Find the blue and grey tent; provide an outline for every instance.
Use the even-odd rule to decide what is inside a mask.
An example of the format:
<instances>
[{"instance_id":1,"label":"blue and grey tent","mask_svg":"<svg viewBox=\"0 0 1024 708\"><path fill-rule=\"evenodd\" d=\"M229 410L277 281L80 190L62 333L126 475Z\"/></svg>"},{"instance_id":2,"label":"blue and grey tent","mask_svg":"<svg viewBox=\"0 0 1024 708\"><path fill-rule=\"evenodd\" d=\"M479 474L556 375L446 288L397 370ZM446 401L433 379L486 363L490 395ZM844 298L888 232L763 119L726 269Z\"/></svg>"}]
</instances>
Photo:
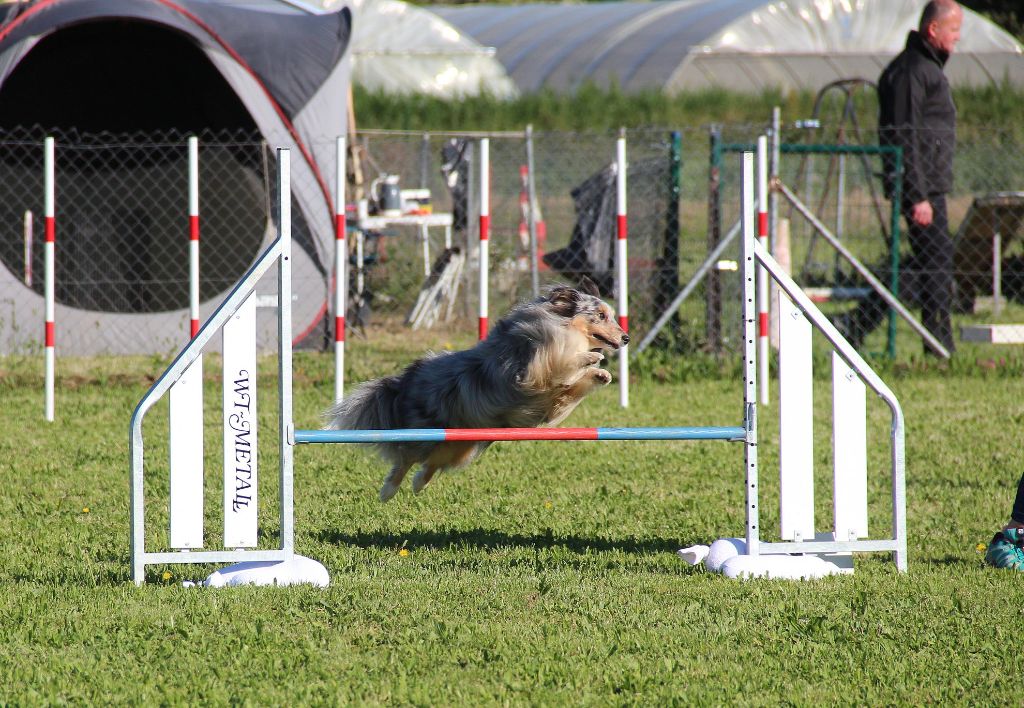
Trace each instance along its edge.
<instances>
[{"instance_id":1,"label":"blue and grey tent","mask_svg":"<svg viewBox=\"0 0 1024 708\"><path fill-rule=\"evenodd\" d=\"M42 226L42 137L53 134L57 140L57 293L58 349L70 354L166 352L182 344L181 326L187 307L186 137L197 134L201 140L202 313L212 311L273 236L271 205L276 147L291 148L296 224L294 339L319 338L325 326L334 238L335 136L345 134L350 71L348 48L352 25L351 11L325 12L292 0L38 0L0 6L0 280L0 353L31 349L42 320L41 277L26 285L22 214L34 211L38 231Z\"/></svg>"}]
</instances>

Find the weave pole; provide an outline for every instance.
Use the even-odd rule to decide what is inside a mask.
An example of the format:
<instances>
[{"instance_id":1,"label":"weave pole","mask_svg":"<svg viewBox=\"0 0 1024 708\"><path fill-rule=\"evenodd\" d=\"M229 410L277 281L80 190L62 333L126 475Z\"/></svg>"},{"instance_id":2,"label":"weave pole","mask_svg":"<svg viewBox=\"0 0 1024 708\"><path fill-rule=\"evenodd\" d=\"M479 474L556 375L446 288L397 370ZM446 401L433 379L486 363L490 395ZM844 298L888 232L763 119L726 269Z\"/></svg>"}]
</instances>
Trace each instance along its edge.
<instances>
[{"instance_id":1,"label":"weave pole","mask_svg":"<svg viewBox=\"0 0 1024 708\"><path fill-rule=\"evenodd\" d=\"M45 364L44 406L45 418L48 422L54 421L55 338L55 139L47 136L44 141L44 176L45 264L44 281L45 301L45 323L44 330Z\"/></svg>"},{"instance_id":2,"label":"weave pole","mask_svg":"<svg viewBox=\"0 0 1024 708\"><path fill-rule=\"evenodd\" d=\"M489 260L488 256L490 224L489 203L489 191L490 187L489 172L489 138L480 138L480 201L479 234L479 340L483 340L487 337L488 329L488 278Z\"/></svg>"},{"instance_id":3,"label":"weave pole","mask_svg":"<svg viewBox=\"0 0 1024 708\"><path fill-rule=\"evenodd\" d=\"M626 196L627 184L626 141L623 129L617 141L616 170L617 220L617 295L618 319L621 329L628 334L628 284L627 249L627 203ZM629 407L628 375L628 344L622 346L619 351L620 407Z\"/></svg>"},{"instance_id":4,"label":"weave pole","mask_svg":"<svg viewBox=\"0 0 1024 708\"><path fill-rule=\"evenodd\" d=\"M763 266L758 266L757 271L758 328L759 401L763 406L769 402L769 312L770 304L768 275ZM767 137L763 135L757 139L757 238L762 247L768 250L768 186L767 170L768 158Z\"/></svg>"},{"instance_id":5,"label":"weave pole","mask_svg":"<svg viewBox=\"0 0 1024 708\"><path fill-rule=\"evenodd\" d=\"M334 260L335 286L334 311L335 315L335 380L334 397L337 402L343 397L344 377L345 321L347 290L347 261L345 188L346 184L346 137L338 137L336 144L336 162L337 168L335 206L335 256Z\"/></svg>"},{"instance_id":6,"label":"weave pole","mask_svg":"<svg viewBox=\"0 0 1024 708\"><path fill-rule=\"evenodd\" d=\"M203 506L204 445L203 434L203 359L201 350L183 373L172 385L169 392L169 502L171 514L170 533L170 544L173 549L186 550L202 548L204 529ZM188 140L188 185L190 340L195 340L200 330L199 311L199 201L198 138L192 135Z\"/></svg>"},{"instance_id":7,"label":"weave pole","mask_svg":"<svg viewBox=\"0 0 1024 708\"><path fill-rule=\"evenodd\" d=\"M195 337L199 330L199 207L198 138L194 136L188 138L188 154L189 158L188 173L189 244L189 282L190 304L190 338Z\"/></svg>"}]
</instances>

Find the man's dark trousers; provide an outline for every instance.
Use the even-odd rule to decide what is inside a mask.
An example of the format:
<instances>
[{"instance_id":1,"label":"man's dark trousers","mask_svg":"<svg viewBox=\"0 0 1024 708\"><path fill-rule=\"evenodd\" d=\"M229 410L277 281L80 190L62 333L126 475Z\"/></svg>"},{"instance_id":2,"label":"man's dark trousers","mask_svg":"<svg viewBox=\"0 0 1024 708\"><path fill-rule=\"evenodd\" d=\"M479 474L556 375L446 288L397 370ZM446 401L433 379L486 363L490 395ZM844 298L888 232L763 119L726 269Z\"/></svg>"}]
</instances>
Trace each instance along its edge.
<instances>
[{"instance_id":1,"label":"man's dark trousers","mask_svg":"<svg viewBox=\"0 0 1024 708\"><path fill-rule=\"evenodd\" d=\"M906 300L908 295L920 304L923 324L950 353L955 349L950 320L952 293L953 246L949 230L945 195L929 195L933 211L932 223L925 227L915 224L910 217L911 204L903 204L903 214L908 226L908 234L912 255L900 264L900 300ZM889 307L873 290L851 314L845 327L852 343L859 347L865 337L885 320ZM883 278L883 282L887 287L890 281ZM932 351L926 345L925 352Z\"/></svg>"}]
</instances>

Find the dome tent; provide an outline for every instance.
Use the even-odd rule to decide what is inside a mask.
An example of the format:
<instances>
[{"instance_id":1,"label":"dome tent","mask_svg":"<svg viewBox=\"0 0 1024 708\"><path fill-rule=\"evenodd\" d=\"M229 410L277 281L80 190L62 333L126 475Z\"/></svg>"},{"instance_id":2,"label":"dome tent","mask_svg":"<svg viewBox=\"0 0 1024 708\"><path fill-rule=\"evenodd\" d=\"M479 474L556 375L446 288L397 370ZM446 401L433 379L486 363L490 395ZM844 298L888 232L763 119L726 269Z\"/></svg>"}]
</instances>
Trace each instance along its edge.
<instances>
[{"instance_id":1,"label":"dome tent","mask_svg":"<svg viewBox=\"0 0 1024 708\"><path fill-rule=\"evenodd\" d=\"M669 0L652 2L614 2L559 4L434 6L432 11L480 44L495 47L497 57L521 91L530 92L544 88L569 92L588 82L601 86L616 84L625 92L654 89L670 93L716 87L756 93L771 88L817 90L834 80L859 77L875 80L888 61L904 47L907 31L916 27L924 0ZM953 85L983 85L1008 81L1024 87L1024 53L1020 43L996 24L965 8L962 39L946 70Z\"/></svg>"},{"instance_id":2,"label":"dome tent","mask_svg":"<svg viewBox=\"0 0 1024 708\"><path fill-rule=\"evenodd\" d=\"M143 142L150 135L245 131L265 141L269 160L277 147L291 148L296 225L295 280L307 286L295 303L294 338L301 339L324 321L330 254L333 248L334 135L344 134L350 70L347 51L351 27L351 11L324 12L287 0L37 0L0 6L0 137L28 128L35 139L43 129L62 135L129 134ZM202 154L200 166L220 160L221 183L201 185L202 250L203 316L211 312L273 236L266 205L266 178L240 158ZM186 151L179 149L175 163L152 159L109 176L95 163L69 168L68 141L58 142L57 255L58 282L87 255L98 269L139 262L139 257L118 260L111 249L110 215L83 196L97 193L96 183L120 183L119 198L145 184L150 197L184 192ZM85 297L77 301L57 287L58 348L72 354L166 352L181 345L181 322L187 322L187 298L107 310ZM20 182L41 182L41 145L37 164L16 163L12 150L0 161L3 208L17 215L18 233L12 233L12 213L0 217L1 295L11 303L14 318L0 318L0 351L20 350L37 338L31 323L42 320L41 284L28 288L6 256L10 242L19 241L21 209L41 211L41 189L35 204L13 191ZM130 205L132 247L180 238L186 204L153 204L140 194ZM238 210L242 227L218 231L213 226L233 220L231 215L209 213L217 203ZM231 272L216 272L216 253L230 253ZM167 273L166 258L154 257L148 266ZM104 286L115 291L124 280L113 272ZM95 337L96 330L118 332L116 340ZM140 241L140 224L152 233ZM218 283L217 292L208 292L208 283ZM74 246L74 262L66 252Z\"/></svg>"}]
</instances>

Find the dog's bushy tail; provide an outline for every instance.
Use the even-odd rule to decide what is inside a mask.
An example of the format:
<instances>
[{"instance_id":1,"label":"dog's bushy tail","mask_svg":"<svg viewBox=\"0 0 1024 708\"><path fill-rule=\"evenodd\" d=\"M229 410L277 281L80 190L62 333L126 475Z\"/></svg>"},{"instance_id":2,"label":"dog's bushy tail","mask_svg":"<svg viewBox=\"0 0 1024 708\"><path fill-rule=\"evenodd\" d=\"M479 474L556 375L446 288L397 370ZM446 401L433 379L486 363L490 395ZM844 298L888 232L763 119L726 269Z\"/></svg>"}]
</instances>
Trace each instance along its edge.
<instances>
[{"instance_id":1,"label":"dog's bushy tail","mask_svg":"<svg viewBox=\"0 0 1024 708\"><path fill-rule=\"evenodd\" d=\"M396 403L399 390L397 377L386 377L369 381L360 385L347 394L325 413L326 423L324 428L338 430L377 430L392 429L400 426L395 414L397 408Z\"/></svg>"}]
</instances>

